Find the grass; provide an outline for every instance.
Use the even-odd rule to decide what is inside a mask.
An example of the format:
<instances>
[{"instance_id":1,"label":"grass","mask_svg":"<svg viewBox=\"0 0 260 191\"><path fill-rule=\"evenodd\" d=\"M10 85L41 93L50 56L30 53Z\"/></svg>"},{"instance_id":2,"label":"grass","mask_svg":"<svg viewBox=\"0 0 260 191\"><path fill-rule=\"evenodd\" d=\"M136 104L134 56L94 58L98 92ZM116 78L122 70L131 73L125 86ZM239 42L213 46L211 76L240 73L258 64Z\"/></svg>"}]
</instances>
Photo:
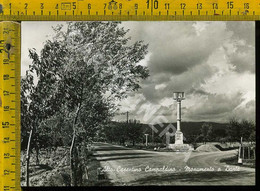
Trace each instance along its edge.
<instances>
[{"instance_id":1,"label":"grass","mask_svg":"<svg viewBox=\"0 0 260 191\"><path fill-rule=\"evenodd\" d=\"M30 186L70 186L71 179L69 161L69 151L68 153L69 148L63 148L62 151L59 148L47 155L43 153L39 155L40 164L38 165L35 164L36 159L34 151L31 155L30 166L29 173L30 171ZM99 180L97 174L97 168L101 167L100 162L95 159L92 152L88 152L87 155L86 166L83 166L84 171L82 176L83 182L81 186L110 186L111 184L109 180L108 180L105 175L105 179ZM21 152L21 186L25 186L25 152Z\"/></svg>"},{"instance_id":2,"label":"grass","mask_svg":"<svg viewBox=\"0 0 260 191\"><path fill-rule=\"evenodd\" d=\"M85 180L83 184L83 186L112 186L112 184L107 177L106 173L104 179L99 179L97 172L97 169L101 167L100 162L98 161L93 157L91 157L91 158L88 165L88 175L89 179Z\"/></svg>"}]
</instances>

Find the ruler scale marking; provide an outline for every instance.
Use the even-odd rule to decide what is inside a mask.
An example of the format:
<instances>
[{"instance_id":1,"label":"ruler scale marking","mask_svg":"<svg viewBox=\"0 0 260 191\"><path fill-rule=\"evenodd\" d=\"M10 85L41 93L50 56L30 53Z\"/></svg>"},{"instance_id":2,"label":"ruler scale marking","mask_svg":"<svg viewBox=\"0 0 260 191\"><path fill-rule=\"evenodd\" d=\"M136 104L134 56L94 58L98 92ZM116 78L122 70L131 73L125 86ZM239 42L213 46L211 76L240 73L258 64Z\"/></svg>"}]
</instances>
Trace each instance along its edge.
<instances>
[{"instance_id":1,"label":"ruler scale marking","mask_svg":"<svg viewBox=\"0 0 260 191\"><path fill-rule=\"evenodd\" d=\"M1 45L5 45L5 51L1 51L0 56L0 74L1 78L0 83L0 95L2 103L0 107L0 174L1 178L0 185L0 190L5 190L8 186L9 190L20 190L20 122L20 23L4 21L0 23L0 33ZM9 158L14 158L14 161L8 161ZM4 76L6 80L2 80ZM9 157L6 157L7 152ZM3 110L3 106L5 106Z\"/></svg>"},{"instance_id":2,"label":"ruler scale marking","mask_svg":"<svg viewBox=\"0 0 260 191\"><path fill-rule=\"evenodd\" d=\"M260 16L260 6L258 0L241 0L237 1L227 0L202 0L198 1L182 0L142 0L144 1L136 0L98 0L100 1L92 0L64 0L65 3L62 3L58 0L48 1L50 0L29 0L31 1L23 0L18 1L10 0L0 0L3 10L0 16L0 20L23 20L84 20L163 20L239 20L259 20ZM55 17L50 17L55 9L57 13ZM168 15L172 15L174 14L179 17L167 17ZM194 10L198 10L199 14L194 14ZM239 13L246 12L247 17ZM145 11L148 11L145 17L143 17ZM73 15L81 16L73 18ZM117 6L113 6L115 2ZM94 14L97 12L102 14ZM220 17L221 12L223 16Z\"/></svg>"}]
</instances>

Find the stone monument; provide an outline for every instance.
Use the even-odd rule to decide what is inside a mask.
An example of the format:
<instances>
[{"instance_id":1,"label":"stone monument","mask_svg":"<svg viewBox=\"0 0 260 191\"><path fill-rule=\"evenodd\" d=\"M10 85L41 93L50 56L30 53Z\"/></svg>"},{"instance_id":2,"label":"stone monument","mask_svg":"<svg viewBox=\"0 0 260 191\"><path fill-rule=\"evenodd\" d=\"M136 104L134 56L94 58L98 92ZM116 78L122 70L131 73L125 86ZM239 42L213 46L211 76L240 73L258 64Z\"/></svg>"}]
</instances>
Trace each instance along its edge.
<instances>
[{"instance_id":1,"label":"stone monument","mask_svg":"<svg viewBox=\"0 0 260 191\"><path fill-rule=\"evenodd\" d=\"M169 143L168 148L173 150L176 151L187 151L191 149L191 147L187 144L183 144L183 133L181 131L181 101L185 99L185 95L184 92L174 92L173 95L173 99L177 101L177 129L175 133L175 144L170 144Z\"/></svg>"}]
</instances>

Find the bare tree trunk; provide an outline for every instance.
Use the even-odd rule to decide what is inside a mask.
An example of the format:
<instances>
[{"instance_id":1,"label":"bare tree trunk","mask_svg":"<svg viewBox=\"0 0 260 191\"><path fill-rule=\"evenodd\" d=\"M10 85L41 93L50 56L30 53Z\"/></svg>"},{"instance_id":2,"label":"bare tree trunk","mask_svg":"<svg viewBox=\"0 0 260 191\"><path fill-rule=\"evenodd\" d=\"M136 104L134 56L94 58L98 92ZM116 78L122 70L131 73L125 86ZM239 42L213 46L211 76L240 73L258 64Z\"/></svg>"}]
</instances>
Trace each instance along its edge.
<instances>
[{"instance_id":1,"label":"bare tree trunk","mask_svg":"<svg viewBox=\"0 0 260 191\"><path fill-rule=\"evenodd\" d=\"M76 186L75 183L75 173L74 175L75 171L74 160L76 158L73 156L74 152L73 154L75 144L75 140L76 136L75 131L74 129L73 137L70 149L70 160L71 176L71 186Z\"/></svg>"},{"instance_id":2,"label":"bare tree trunk","mask_svg":"<svg viewBox=\"0 0 260 191\"><path fill-rule=\"evenodd\" d=\"M74 150L75 150L76 132L76 124L79 112L81 105L80 103L77 108L76 115L74 119L73 126L73 136L70 148L70 160L71 176L71 186L77 186L75 174L76 174L75 171L75 154Z\"/></svg>"},{"instance_id":3,"label":"bare tree trunk","mask_svg":"<svg viewBox=\"0 0 260 191\"><path fill-rule=\"evenodd\" d=\"M39 165L39 149L36 145L35 151L36 149L36 165Z\"/></svg>"},{"instance_id":4,"label":"bare tree trunk","mask_svg":"<svg viewBox=\"0 0 260 191\"><path fill-rule=\"evenodd\" d=\"M30 132L30 133L27 146L26 161L26 186L29 187L29 170L30 156L30 148L33 131L33 127Z\"/></svg>"},{"instance_id":5,"label":"bare tree trunk","mask_svg":"<svg viewBox=\"0 0 260 191\"><path fill-rule=\"evenodd\" d=\"M39 165L39 149L38 140L36 139L35 147L36 155L36 165Z\"/></svg>"},{"instance_id":6,"label":"bare tree trunk","mask_svg":"<svg viewBox=\"0 0 260 191\"><path fill-rule=\"evenodd\" d=\"M82 177L83 179L83 165L84 167L83 163L84 164L83 160L80 160L80 149L77 145L76 150L76 159L77 163L75 164L77 164L76 169L76 176L77 174L76 179L76 181L78 186L82 186L83 181Z\"/></svg>"}]
</instances>

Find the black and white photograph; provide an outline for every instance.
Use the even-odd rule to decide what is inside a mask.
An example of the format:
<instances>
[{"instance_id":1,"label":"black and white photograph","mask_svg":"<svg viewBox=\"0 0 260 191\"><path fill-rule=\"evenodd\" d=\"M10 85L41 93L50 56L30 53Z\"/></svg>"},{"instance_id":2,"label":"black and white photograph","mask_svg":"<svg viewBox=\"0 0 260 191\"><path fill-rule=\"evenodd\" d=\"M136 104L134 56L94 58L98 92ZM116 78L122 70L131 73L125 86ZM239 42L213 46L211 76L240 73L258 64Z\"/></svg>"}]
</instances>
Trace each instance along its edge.
<instances>
[{"instance_id":1,"label":"black and white photograph","mask_svg":"<svg viewBox=\"0 0 260 191\"><path fill-rule=\"evenodd\" d=\"M82 22L28 21L21 23L21 187L50 187L63 186L67 187L110 186L166 186L255 185L256 136L255 33L255 22L232 21L187 21L183 22L173 21L125 21L121 22L103 21Z\"/></svg>"}]
</instances>

